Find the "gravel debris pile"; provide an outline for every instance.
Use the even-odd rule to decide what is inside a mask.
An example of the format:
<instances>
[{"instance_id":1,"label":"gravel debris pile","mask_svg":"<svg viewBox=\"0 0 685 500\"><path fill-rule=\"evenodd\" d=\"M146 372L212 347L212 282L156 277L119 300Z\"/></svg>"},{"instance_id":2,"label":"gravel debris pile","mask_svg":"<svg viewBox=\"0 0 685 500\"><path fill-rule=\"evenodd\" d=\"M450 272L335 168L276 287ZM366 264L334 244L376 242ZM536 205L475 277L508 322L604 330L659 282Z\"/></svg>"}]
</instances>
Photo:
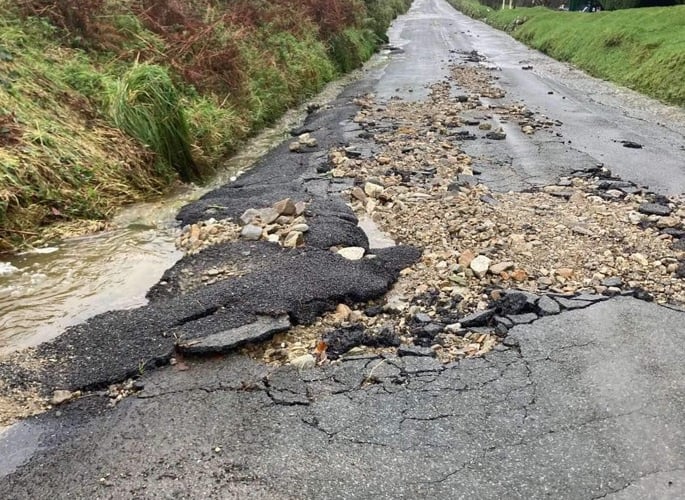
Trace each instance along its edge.
<instances>
[{"instance_id":1,"label":"gravel debris pile","mask_svg":"<svg viewBox=\"0 0 685 500\"><path fill-rule=\"evenodd\" d=\"M176 240L176 246L188 255L196 254L203 249L216 244L229 241L234 241L240 238L250 241L263 240L269 241L291 249L304 243L304 234L309 230L304 213L307 204L302 201L296 202L287 198L277 202L271 207L257 209L251 208L245 211L240 218L242 226L237 224L230 219L217 220L213 218L193 224L185 225Z\"/></svg>"},{"instance_id":2,"label":"gravel debris pile","mask_svg":"<svg viewBox=\"0 0 685 500\"><path fill-rule=\"evenodd\" d=\"M627 295L681 307L685 302L685 206L682 199L668 199L615 177L601 165L558 180L557 184L525 192L494 193L479 182L470 157L460 149L461 140L504 139L481 133L491 129L490 118L498 112L500 121L514 120L526 135L560 125L519 105L485 105L479 97L501 98L504 94L492 85L493 78L481 69L458 65L452 73L452 80L433 85L430 97L421 103L395 100L377 104L370 95L355 100L361 109L354 120L379 147L377 154L365 157L358 154L364 144L352 144L330 151L331 176L354 178L354 187L345 195L359 218L371 217L378 227L398 243L423 247L423 260L402 272L400 279L382 304L341 304L336 312L309 326L298 326L265 345L245 350L269 363L308 366L304 361L326 362L342 355L337 346L344 345L349 355L391 352L406 355L434 356L444 362L482 354L506 339L507 329L545 316L587 306L615 295ZM475 93L454 96L452 82Z\"/></svg>"}]
</instances>

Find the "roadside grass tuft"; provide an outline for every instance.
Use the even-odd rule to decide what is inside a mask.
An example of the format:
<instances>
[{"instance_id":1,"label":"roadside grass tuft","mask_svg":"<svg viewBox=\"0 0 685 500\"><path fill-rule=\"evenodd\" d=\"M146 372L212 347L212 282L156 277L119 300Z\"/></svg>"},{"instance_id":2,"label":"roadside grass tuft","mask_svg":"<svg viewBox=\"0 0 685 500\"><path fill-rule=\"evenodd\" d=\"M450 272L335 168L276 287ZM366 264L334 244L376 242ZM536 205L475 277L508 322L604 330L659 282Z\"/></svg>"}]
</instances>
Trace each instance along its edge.
<instances>
[{"instance_id":1,"label":"roadside grass tuft","mask_svg":"<svg viewBox=\"0 0 685 500\"><path fill-rule=\"evenodd\" d=\"M174 169L178 172L182 180L187 182L200 180L203 174L192 156L190 147L191 143L189 128L179 94L166 69L153 64L136 64L116 83L109 98L109 115L116 126L138 140L157 154L157 171L160 177L170 179Z\"/></svg>"},{"instance_id":2,"label":"roadside grass tuft","mask_svg":"<svg viewBox=\"0 0 685 500\"><path fill-rule=\"evenodd\" d=\"M85 219L104 218L112 214L115 207L141 199L162 191L164 183L150 167L152 156L121 131L109 125L85 97L70 86L77 81L67 81L64 77L67 68L77 67L85 74L97 74L96 69L86 64L80 51L64 47L54 41L53 27L40 20L20 21L0 17L0 49L5 56L0 59L0 185L0 250L10 249L33 236L38 226L76 218Z\"/></svg>"}]
</instances>

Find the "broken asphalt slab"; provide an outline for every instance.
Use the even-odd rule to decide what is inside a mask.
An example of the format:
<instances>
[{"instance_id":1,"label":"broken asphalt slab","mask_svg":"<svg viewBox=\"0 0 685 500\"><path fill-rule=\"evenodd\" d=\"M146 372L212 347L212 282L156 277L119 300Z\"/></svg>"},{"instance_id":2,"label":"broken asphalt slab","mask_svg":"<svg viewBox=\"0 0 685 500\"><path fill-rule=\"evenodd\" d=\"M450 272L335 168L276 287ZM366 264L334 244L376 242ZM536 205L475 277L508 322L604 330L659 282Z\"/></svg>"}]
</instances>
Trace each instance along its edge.
<instances>
[{"instance_id":1,"label":"broken asphalt slab","mask_svg":"<svg viewBox=\"0 0 685 500\"><path fill-rule=\"evenodd\" d=\"M47 439L26 466L16 468L29 454L19 454L0 485L0 497L16 499L50 497L144 498L193 497L262 499L423 498L642 498L649 487L661 498L681 498L685 493L685 430L681 422L685 406L685 370L682 340L673 327L682 323L683 313L631 298L619 297L511 329L508 344L485 356L443 366L432 358L420 356L351 358L340 363L301 372L288 367L273 369L237 354L221 360L191 361L187 372L166 368L143 375L144 389L109 412L95 411L106 404L105 398L83 398L63 408L61 417L53 411L26 422L0 441L6 447L26 433L61 436L55 443ZM68 425L68 433L54 431Z\"/></svg>"},{"instance_id":2,"label":"broken asphalt slab","mask_svg":"<svg viewBox=\"0 0 685 500\"><path fill-rule=\"evenodd\" d=\"M204 344L207 351L227 351L248 342L264 340L282 328L234 330L256 322L257 318L288 316L289 324L308 324L340 303L364 302L382 296L391 286L403 268L420 258L420 249L403 246L375 250L360 261L352 262L329 251L330 247L359 247L369 250L369 243L353 212L339 196L352 183L317 173L317 167L328 162L326 151L333 146L345 146L349 137L356 137L357 130L351 120L358 109L352 102L354 96L363 90L360 85L351 87L328 106L308 116L305 123L317 140L318 147L304 153L291 153L287 141L260 159L253 168L234 182L219 188L183 208L177 217L184 225L212 218L229 218L236 222L246 210L265 208L286 197L307 203L305 214L309 228L304 238L304 246L294 249L283 249L272 243L238 241L219 244L196 255L186 256L173 266L148 293L150 304L133 310L107 312L68 329L53 341L42 344L29 353L32 368L26 368L26 354L11 356L0 363L0 375L10 389L36 388L45 397L56 389L87 390L101 388L169 362L178 344L187 351L199 352ZM224 277L211 284L185 279L222 263L233 263L240 271L237 276ZM211 336L205 343L197 339ZM218 345L222 337L227 343Z\"/></svg>"}]
</instances>

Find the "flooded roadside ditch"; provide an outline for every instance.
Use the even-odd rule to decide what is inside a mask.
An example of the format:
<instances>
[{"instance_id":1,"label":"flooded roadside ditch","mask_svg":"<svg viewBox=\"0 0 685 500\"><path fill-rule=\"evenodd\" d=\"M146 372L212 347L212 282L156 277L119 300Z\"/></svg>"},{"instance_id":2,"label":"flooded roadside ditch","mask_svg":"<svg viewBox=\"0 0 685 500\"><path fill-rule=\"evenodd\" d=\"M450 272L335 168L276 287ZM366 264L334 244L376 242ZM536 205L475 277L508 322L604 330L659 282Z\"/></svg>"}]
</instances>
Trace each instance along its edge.
<instances>
[{"instance_id":1,"label":"flooded roadside ditch","mask_svg":"<svg viewBox=\"0 0 685 500\"><path fill-rule=\"evenodd\" d=\"M174 216L182 206L225 183L249 168L261 157L288 137L290 129L300 124L306 115L307 103L288 112L273 126L263 131L244 146L238 154L228 160L220 172L205 186L184 186L160 199L123 208L112 222L113 229L83 237L68 239L49 247L19 254L0 256L0 356L53 339L67 328L105 311L138 307L147 303L146 292L184 254L176 248L175 240L180 229ZM307 104L324 105L336 97L345 85L359 78L363 71L356 71L331 84ZM373 58L364 71L377 67L386 57L382 54Z\"/></svg>"}]
</instances>

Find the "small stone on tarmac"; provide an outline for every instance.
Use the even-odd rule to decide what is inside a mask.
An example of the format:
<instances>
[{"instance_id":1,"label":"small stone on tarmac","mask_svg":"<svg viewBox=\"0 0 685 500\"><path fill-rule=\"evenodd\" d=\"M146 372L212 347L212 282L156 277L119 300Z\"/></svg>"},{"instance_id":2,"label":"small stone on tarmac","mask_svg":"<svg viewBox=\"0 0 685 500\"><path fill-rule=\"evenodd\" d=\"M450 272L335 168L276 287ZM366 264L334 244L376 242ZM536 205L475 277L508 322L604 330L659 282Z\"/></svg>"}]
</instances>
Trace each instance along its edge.
<instances>
[{"instance_id":1,"label":"small stone on tarmac","mask_svg":"<svg viewBox=\"0 0 685 500\"><path fill-rule=\"evenodd\" d=\"M363 257L365 253L365 249L362 247L344 247L346 248L339 249L337 253L341 256L349 260L355 261L359 260Z\"/></svg>"},{"instance_id":2,"label":"small stone on tarmac","mask_svg":"<svg viewBox=\"0 0 685 500\"><path fill-rule=\"evenodd\" d=\"M251 224L247 224L249 225L244 226L241 232L241 237L246 240L251 241L255 241L260 239L262 234L262 227Z\"/></svg>"}]
</instances>

